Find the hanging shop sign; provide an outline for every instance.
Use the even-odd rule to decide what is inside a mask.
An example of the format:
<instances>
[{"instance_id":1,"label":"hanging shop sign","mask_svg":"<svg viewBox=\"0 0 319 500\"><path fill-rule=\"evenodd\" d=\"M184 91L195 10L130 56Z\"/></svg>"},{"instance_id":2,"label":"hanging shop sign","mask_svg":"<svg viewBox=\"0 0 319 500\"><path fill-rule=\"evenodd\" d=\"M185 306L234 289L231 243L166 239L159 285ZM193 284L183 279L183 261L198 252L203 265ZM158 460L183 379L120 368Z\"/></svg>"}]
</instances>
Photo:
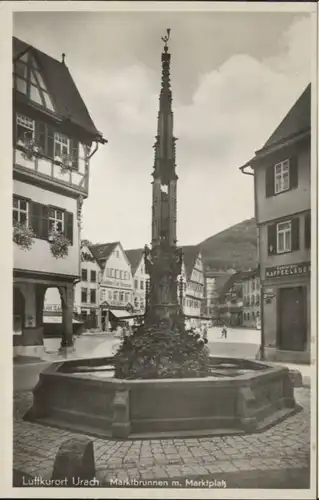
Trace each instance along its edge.
<instances>
[{"instance_id":1,"label":"hanging shop sign","mask_svg":"<svg viewBox=\"0 0 319 500\"><path fill-rule=\"evenodd\" d=\"M294 276L305 275L310 274L310 262L304 262L296 264L290 264L271 267L265 267L265 278L281 277L286 276Z\"/></svg>"}]
</instances>

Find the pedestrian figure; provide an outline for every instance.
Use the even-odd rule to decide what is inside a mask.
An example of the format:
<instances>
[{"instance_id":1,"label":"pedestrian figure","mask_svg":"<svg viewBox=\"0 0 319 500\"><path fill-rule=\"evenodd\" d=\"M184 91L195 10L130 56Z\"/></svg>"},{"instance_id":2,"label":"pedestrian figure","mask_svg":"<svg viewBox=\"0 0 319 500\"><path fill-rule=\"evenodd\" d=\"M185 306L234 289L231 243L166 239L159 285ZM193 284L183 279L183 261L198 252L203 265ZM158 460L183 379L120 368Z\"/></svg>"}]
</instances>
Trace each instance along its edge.
<instances>
[{"instance_id":1,"label":"pedestrian figure","mask_svg":"<svg viewBox=\"0 0 319 500\"><path fill-rule=\"evenodd\" d=\"M207 339L208 331L207 332L207 327L205 324L203 327L203 338L204 340Z\"/></svg>"},{"instance_id":2,"label":"pedestrian figure","mask_svg":"<svg viewBox=\"0 0 319 500\"><path fill-rule=\"evenodd\" d=\"M117 338L121 338L123 333L123 330L120 323L119 323L116 328L116 332L115 335Z\"/></svg>"},{"instance_id":3,"label":"pedestrian figure","mask_svg":"<svg viewBox=\"0 0 319 500\"><path fill-rule=\"evenodd\" d=\"M208 326L204 325L203 330L203 334L202 334L205 345L206 344L208 343L208 337L207 339L208 335L207 327Z\"/></svg>"},{"instance_id":4,"label":"pedestrian figure","mask_svg":"<svg viewBox=\"0 0 319 500\"><path fill-rule=\"evenodd\" d=\"M224 324L221 334L221 338L223 338L227 339L227 328L225 324Z\"/></svg>"},{"instance_id":5,"label":"pedestrian figure","mask_svg":"<svg viewBox=\"0 0 319 500\"><path fill-rule=\"evenodd\" d=\"M126 323L124 323L122 329L122 335L123 339L127 338L129 335L129 331Z\"/></svg>"}]
</instances>

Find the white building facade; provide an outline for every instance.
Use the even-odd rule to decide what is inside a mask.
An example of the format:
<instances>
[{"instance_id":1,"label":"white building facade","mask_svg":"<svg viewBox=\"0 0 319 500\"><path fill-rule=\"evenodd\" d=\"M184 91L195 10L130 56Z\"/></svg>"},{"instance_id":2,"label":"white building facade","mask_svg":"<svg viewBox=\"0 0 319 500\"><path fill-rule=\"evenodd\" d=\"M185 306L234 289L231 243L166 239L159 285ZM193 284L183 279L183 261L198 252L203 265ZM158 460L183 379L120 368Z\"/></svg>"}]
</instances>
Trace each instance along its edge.
<instances>
[{"instance_id":1,"label":"white building facade","mask_svg":"<svg viewBox=\"0 0 319 500\"><path fill-rule=\"evenodd\" d=\"M261 301L260 292L260 281L258 269L253 271L249 271L243 275L242 279L243 295L243 306L242 325L247 327L260 328Z\"/></svg>"},{"instance_id":2,"label":"white building facade","mask_svg":"<svg viewBox=\"0 0 319 500\"><path fill-rule=\"evenodd\" d=\"M178 283L178 295L181 300L181 292L182 290L182 297L183 311L187 326L194 327L199 327L203 317L203 307L204 305L206 310L205 283L204 269L201 252L197 246L185 246L183 249L182 273ZM183 282L183 286L181 290L180 283L181 277Z\"/></svg>"},{"instance_id":3,"label":"white building facade","mask_svg":"<svg viewBox=\"0 0 319 500\"><path fill-rule=\"evenodd\" d=\"M134 289L133 298L134 314L141 315L145 314L146 298L147 287L149 278L149 274L146 274L145 268L144 255L143 250L137 249L139 250L127 250L126 253L131 265L131 270L133 282L133 291Z\"/></svg>"},{"instance_id":4,"label":"white building facade","mask_svg":"<svg viewBox=\"0 0 319 500\"><path fill-rule=\"evenodd\" d=\"M89 247L83 246L81 249L81 281L75 285L74 294L74 303L78 317L84 322L84 328L87 329L98 328L101 326L100 303L100 290L101 270L96 260L92 254Z\"/></svg>"},{"instance_id":5,"label":"white building facade","mask_svg":"<svg viewBox=\"0 0 319 500\"><path fill-rule=\"evenodd\" d=\"M101 325L104 331L114 327L118 321L124 320L132 315L134 295L133 280L130 263L120 242L111 243L94 245L90 247L92 254L98 263L101 270L101 278L99 286L99 298L101 321Z\"/></svg>"}]
</instances>

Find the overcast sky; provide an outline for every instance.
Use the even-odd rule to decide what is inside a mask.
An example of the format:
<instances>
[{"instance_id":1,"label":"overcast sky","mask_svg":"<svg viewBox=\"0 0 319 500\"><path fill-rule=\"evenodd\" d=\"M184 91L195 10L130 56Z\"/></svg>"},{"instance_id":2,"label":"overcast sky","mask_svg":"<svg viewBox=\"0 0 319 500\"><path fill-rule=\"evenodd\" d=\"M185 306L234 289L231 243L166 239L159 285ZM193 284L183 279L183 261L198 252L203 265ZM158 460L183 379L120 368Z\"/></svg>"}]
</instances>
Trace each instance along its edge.
<instances>
[{"instance_id":1,"label":"overcast sky","mask_svg":"<svg viewBox=\"0 0 319 500\"><path fill-rule=\"evenodd\" d=\"M167 27L171 28L170 50L172 55L171 66L175 134L179 139L177 143L178 203L178 239L180 244L194 244L254 214L252 177L242 175L238 168L253 156L255 150L262 146L310 81L310 18L305 14L279 13L219 13L215 12L193 13L128 13L61 13L30 12L14 14L14 35L60 60L62 52L66 53L66 63L97 127L110 142L101 147L92 159L89 197L84 204L83 236L94 242L107 242L120 240L125 248L140 247L151 240L151 174L153 166L153 145L156 132L161 70L162 37Z\"/></svg>"}]
</instances>

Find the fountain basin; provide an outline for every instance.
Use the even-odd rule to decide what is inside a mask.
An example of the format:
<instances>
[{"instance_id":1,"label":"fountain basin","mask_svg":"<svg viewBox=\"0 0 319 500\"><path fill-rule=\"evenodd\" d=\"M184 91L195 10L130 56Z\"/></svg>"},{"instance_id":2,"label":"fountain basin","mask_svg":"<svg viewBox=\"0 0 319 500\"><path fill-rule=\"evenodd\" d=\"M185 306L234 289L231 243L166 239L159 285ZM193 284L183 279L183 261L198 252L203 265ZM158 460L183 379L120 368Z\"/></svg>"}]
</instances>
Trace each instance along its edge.
<instances>
[{"instance_id":1,"label":"fountain basin","mask_svg":"<svg viewBox=\"0 0 319 500\"><path fill-rule=\"evenodd\" d=\"M113 377L112 358L102 358L67 361L53 364L41 373L39 381L33 392L33 405L26 415L25 419L52 426L56 426L91 435L128 439L137 438L145 438L248 433L261 431L285 418L298 410L294 397L294 391L288 368L275 366L267 363L238 359L212 358L212 369L211 376L201 378L169 379L120 380Z\"/></svg>"}]
</instances>

